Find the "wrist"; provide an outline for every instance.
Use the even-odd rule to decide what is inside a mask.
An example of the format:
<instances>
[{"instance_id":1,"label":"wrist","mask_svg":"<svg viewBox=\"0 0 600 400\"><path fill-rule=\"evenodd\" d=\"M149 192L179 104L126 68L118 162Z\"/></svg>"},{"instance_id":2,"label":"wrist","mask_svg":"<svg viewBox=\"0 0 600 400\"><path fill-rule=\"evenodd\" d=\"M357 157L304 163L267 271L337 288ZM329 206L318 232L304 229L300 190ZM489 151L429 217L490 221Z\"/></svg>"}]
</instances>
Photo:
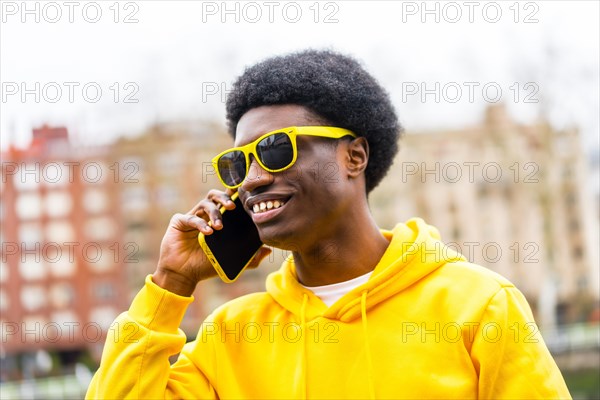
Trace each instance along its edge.
<instances>
[{"instance_id":1,"label":"wrist","mask_svg":"<svg viewBox=\"0 0 600 400\"><path fill-rule=\"evenodd\" d=\"M181 274L168 270L158 268L152 275L152 281L160 287L173 293L181 296L190 297L194 292L197 282L195 282L189 278Z\"/></svg>"}]
</instances>

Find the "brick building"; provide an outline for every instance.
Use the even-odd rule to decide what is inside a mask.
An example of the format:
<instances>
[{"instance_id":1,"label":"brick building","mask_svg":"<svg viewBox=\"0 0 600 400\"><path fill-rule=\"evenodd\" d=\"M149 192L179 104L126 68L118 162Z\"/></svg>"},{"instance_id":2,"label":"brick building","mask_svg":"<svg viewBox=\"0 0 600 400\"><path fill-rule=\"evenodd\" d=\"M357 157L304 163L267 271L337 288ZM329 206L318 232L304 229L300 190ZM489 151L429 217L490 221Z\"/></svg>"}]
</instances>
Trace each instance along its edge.
<instances>
[{"instance_id":1,"label":"brick building","mask_svg":"<svg viewBox=\"0 0 600 400\"><path fill-rule=\"evenodd\" d=\"M0 281L1 340L0 345L3 367L3 379L7 378L19 368L26 377L34 375L31 359L38 350L50 350L67 364L78 359L78 355L87 349L98 355L111 322L126 304L123 267L126 262L122 228L114 213L120 206L115 196L117 184L111 175L111 166L107 161L107 148L75 149L70 145L66 128L44 127L34 130L32 144L25 150L10 149L2 155L1 227L2 243Z\"/></svg>"}]
</instances>

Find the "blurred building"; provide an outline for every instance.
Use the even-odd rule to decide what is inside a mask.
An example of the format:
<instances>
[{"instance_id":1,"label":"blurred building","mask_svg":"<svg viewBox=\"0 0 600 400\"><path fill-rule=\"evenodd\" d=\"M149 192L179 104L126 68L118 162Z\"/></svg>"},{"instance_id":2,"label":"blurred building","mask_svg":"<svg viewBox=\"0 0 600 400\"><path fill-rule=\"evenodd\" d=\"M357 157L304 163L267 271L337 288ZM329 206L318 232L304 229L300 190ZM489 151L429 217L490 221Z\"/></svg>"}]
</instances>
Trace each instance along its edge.
<instances>
[{"instance_id":1,"label":"blurred building","mask_svg":"<svg viewBox=\"0 0 600 400\"><path fill-rule=\"evenodd\" d=\"M232 143L221 126L196 122L157 125L137 136L119 140L109 147L91 149L70 147L65 129L42 128L34 133L34 139L29 149L2 154L2 262L0 272L0 306L2 313L2 364L15 371L14 354L30 354L39 348L67 355L88 348L94 360L98 361L106 333L115 315L125 310L143 284L144 278L155 270L163 235L174 212L187 212L212 189L221 187L209 160ZM470 259L511 279L527 297L542 328L589 319L599 298L598 253L598 212L588 191L586 162L576 130L557 132L542 122L524 127L510 120L502 107L492 107L480 125L461 130L405 135L393 169L370 196L370 208L381 227L392 228L395 223L418 215L439 228L443 239ZM288 252L276 249L257 270L246 271L235 284L225 284L217 278L200 283L181 327L191 339L208 313L227 300L252 292L264 290L265 275L278 268ZM56 339L56 325L63 328L60 339ZM56 259L56 242L63 255ZM65 257L73 247L74 259ZM70 335L71 326L82 328ZM56 168L63 173L56 179ZM98 247L103 257L97 259Z\"/></svg>"},{"instance_id":2,"label":"blurred building","mask_svg":"<svg viewBox=\"0 0 600 400\"><path fill-rule=\"evenodd\" d=\"M60 365L73 367L85 350L101 350L108 329L114 318L126 305L124 281L123 233L119 221L113 213L121 207L114 195L116 186L107 160L108 148L74 149L70 144L66 128L52 128L45 126L33 131L33 140L29 148L22 150L10 149L2 155L1 196L1 230L2 242L0 272L0 295L1 327L0 355L2 364L2 379L35 376L41 350L49 350Z\"/></svg>"},{"instance_id":3,"label":"blurred building","mask_svg":"<svg viewBox=\"0 0 600 400\"><path fill-rule=\"evenodd\" d=\"M577 129L557 133L545 122L524 126L512 122L501 105L488 108L485 120L478 126L462 130L406 135L392 171L372 194L370 204L378 222L404 220L417 215L440 229L443 239L474 262L500 273L512 281L528 298L538 322L543 328L590 318L599 298L598 216L589 182L587 164Z\"/></svg>"}]
</instances>

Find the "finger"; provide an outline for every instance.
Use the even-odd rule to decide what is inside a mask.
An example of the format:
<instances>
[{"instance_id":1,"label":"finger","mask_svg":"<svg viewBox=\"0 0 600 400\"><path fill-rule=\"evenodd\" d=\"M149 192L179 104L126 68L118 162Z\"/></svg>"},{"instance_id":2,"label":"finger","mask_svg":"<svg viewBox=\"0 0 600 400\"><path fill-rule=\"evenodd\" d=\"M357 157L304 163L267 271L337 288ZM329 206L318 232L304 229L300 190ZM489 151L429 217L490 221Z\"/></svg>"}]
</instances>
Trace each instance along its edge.
<instances>
[{"instance_id":1,"label":"finger","mask_svg":"<svg viewBox=\"0 0 600 400\"><path fill-rule=\"evenodd\" d=\"M213 229L208 225L207 221L201 218L194 215L184 214L175 214L171 219L171 226L178 230L185 232L196 230L201 232L204 234L209 235L213 233Z\"/></svg>"},{"instance_id":2,"label":"finger","mask_svg":"<svg viewBox=\"0 0 600 400\"><path fill-rule=\"evenodd\" d=\"M255 255L250 263L249 263L247 268L256 268L260 265L261 261L271 254L272 252L271 248L270 248L263 246L258 251Z\"/></svg>"},{"instance_id":3,"label":"finger","mask_svg":"<svg viewBox=\"0 0 600 400\"><path fill-rule=\"evenodd\" d=\"M207 195L207 199L214 203L222 206L229 210L234 209L235 205L231 198L231 197L235 192L229 189L228 188L227 192L216 190L210 190Z\"/></svg>"},{"instance_id":4,"label":"finger","mask_svg":"<svg viewBox=\"0 0 600 400\"><path fill-rule=\"evenodd\" d=\"M208 192L206 197L201 200L193 207L186 213L189 214L196 214L200 211L201 211L207 201L212 202L214 203L212 199L215 198L220 198L219 193L226 195L228 193L213 189Z\"/></svg>"},{"instance_id":5,"label":"finger","mask_svg":"<svg viewBox=\"0 0 600 400\"><path fill-rule=\"evenodd\" d=\"M216 190L210 190L207 196L207 203L204 209L204 213L208 214L209 220L211 221L211 225L214 229L219 230L223 228L222 219L222 215L220 206L223 206L226 210L230 210L235 209L235 205L230 196L231 190L229 193Z\"/></svg>"},{"instance_id":6,"label":"finger","mask_svg":"<svg viewBox=\"0 0 600 400\"><path fill-rule=\"evenodd\" d=\"M209 222L212 227L216 229L222 229L222 222L221 224L222 216L219 206L206 198L199 203L189 212L185 215L193 215L202 219L208 223Z\"/></svg>"}]
</instances>

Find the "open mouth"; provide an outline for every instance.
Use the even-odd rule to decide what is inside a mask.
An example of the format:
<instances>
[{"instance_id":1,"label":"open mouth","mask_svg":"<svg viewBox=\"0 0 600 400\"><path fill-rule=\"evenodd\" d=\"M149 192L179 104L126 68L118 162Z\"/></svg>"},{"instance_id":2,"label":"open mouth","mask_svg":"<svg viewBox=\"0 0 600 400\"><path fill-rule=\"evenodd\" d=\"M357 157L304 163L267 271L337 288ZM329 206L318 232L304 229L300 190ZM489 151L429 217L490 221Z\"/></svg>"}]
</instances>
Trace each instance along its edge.
<instances>
[{"instance_id":1,"label":"open mouth","mask_svg":"<svg viewBox=\"0 0 600 400\"><path fill-rule=\"evenodd\" d=\"M272 199L266 199L253 204L252 208L251 217L256 224L265 222L273 218L282 212L282 211L290 200L292 198L274 198Z\"/></svg>"},{"instance_id":2,"label":"open mouth","mask_svg":"<svg viewBox=\"0 0 600 400\"><path fill-rule=\"evenodd\" d=\"M272 200L262 201L258 203L254 204L254 205L252 210L254 214L258 214L266 212L273 209L277 209L281 207L285 204L285 201L276 199Z\"/></svg>"}]
</instances>

